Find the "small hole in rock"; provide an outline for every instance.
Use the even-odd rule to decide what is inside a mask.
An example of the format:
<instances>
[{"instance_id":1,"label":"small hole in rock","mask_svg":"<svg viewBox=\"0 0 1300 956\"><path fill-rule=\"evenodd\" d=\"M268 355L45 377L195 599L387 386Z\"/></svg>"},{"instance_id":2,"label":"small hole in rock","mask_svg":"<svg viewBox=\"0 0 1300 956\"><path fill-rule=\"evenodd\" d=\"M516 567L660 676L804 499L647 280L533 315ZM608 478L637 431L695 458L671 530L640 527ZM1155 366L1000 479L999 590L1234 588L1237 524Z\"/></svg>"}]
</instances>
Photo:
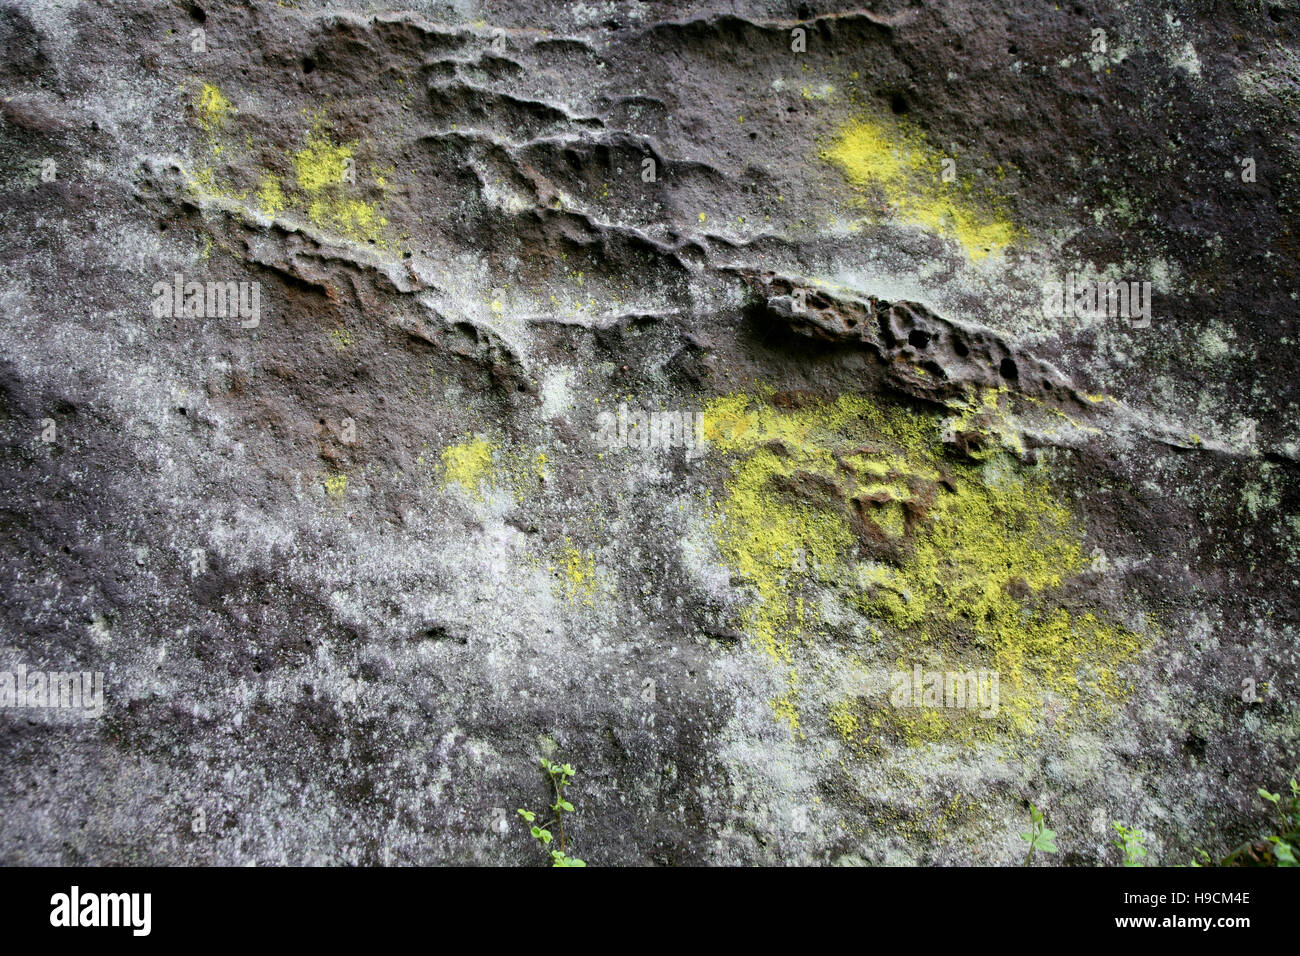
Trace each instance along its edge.
<instances>
[{"instance_id":1,"label":"small hole in rock","mask_svg":"<svg viewBox=\"0 0 1300 956\"><path fill-rule=\"evenodd\" d=\"M960 357L965 357L969 354L969 350L965 343L960 339L953 339L953 351Z\"/></svg>"},{"instance_id":2,"label":"small hole in rock","mask_svg":"<svg viewBox=\"0 0 1300 956\"><path fill-rule=\"evenodd\" d=\"M1009 357L1002 359L999 368L999 372L1004 379L1013 380L1018 379L1018 370L1015 362Z\"/></svg>"},{"instance_id":3,"label":"small hole in rock","mask_svg":"<svg viewBox=\"0 0 1300 956\"><path fill-rule=\"evenodd\" d=\"M930 339L930 334L924 330L920 329L912 329L908 335L908 341L911 346L918 349L923 349L928 346Z\"/></svg>"},{"instance_id":4,"label":"small hole in rock","mask_svg":"<svg viewBox=\"0 0 1300 956\"><path fill-rule=\"evenodd\" d=\"M899 92L892 95L890 103L892 112L900 116L908 111L908 106L903 96Z\"/></svg>"},{"instance_id":5,"label":"small hole in rock","mask_svg":"<svg viewBox=\"0 0 1300 956\"><path fill-rule=\"evenodd\" d=\"M309 56L305 56L302 61L302 69L304 74L309 74L315 71L316 65L314 59Z\"/></svg>"}]
</instances>

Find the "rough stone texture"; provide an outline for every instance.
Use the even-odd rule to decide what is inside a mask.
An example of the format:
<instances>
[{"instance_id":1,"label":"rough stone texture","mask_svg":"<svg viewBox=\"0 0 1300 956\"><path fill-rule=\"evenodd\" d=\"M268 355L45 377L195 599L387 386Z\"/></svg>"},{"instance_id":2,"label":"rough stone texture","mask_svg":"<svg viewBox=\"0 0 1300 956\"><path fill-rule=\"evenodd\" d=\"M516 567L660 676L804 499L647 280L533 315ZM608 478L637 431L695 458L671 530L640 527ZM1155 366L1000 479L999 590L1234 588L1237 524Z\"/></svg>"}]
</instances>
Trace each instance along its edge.
<instances>
[{"instance_id":1,"label":"rough stone texture","mask_svg":"<svg viewBox=\"0 0 1300 956\"><path fill-rule=\"evenodd\" d=\"M576 765L569 847L592 864L1014 863L1029 800L1045 808L1066 864L1116 863L1108 821L1141 827L1155 862L1188 863L1196 846L1223 851L1265 825L1256 786L1278 787L1296 770L1300 411L1295 387L1300 9L1292 2L880 2L844 10L827 3L417 3L398 11L366 4L18 1L0 5L0 173L5 226L0 264L0 666L104 672L107 710L97 721L0 710L0 862L13 863L541 863L544 856L513 815L546 800L541 754ZM722 447L602 449L598 414L618 407L696 411L737 392L789 423L845 394L942 431L933 477L919 464L893 492L861 492L847 448L823 470L792 466L770 487L857 534L835 574L906 565L923 545L934 507L980 474L1042 475L1073 516L1086 563L1048 591L1076 622L1091 610L1133 635L1141 650L1115 664L1116 693L1063 722L1046 692L1021 724L978 735L867 732L877 697L859 678L911 665L918 645L829 572L798 579L810 613L766 649L746 611L795 597L792 584L755 579L725 537L737 458ZM955 159L956 183L926 166L899 191L857 180L833 152L862 120ZM1042 283L1069 273L1153 282L1152 323L1044 316ZM155 282L260 282L260 319L157 316ZM986 255L926 211L946 189L1014 226L1014 240ZM945 654L982 654L977 616L956 604L956 618L925 638ZM804 453L776 439L738 453L791 462ZM1030 608L1033 582L994 587ZM901 502L905 523L892 533L877 509Z\"/></svg>"}]
</instances>

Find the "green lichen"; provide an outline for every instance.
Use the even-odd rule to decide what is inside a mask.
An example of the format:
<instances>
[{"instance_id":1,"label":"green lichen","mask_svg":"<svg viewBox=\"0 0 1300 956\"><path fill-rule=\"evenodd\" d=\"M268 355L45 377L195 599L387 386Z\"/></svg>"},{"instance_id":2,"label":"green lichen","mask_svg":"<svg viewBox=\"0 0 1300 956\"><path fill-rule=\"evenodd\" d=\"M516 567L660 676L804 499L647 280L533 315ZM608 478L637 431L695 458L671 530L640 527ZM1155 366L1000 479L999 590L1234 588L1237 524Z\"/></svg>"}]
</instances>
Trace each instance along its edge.
<instances>
[{"instance_id":1,"label":"green lichen","mask_svg":"<svg viewBox=\"0 0 1300 956\"><path fill-rule=\"evenodd\" d=\"M317 117L314 127L307 135L306 144L291 156L298 189L305 198L306 217L316 225L355 241L372 243L382 248L388 245L383 233L388 224L375 205L349 194L356 191L356 142L335 144L322 118Z\"/></svg>"},{"instance_id":2,"label":"green lichen","mask_svg":"<svg viewBox=\"0 0 1300 956\"><path fill-rule=\"evenodd\" d=\"M273 219L280 215L290 204L289 199L284 192L279 179L272 174L267 174L262 180L256 192L256 197L260 211L266 216Z\"/></svg>"}]
</instances>

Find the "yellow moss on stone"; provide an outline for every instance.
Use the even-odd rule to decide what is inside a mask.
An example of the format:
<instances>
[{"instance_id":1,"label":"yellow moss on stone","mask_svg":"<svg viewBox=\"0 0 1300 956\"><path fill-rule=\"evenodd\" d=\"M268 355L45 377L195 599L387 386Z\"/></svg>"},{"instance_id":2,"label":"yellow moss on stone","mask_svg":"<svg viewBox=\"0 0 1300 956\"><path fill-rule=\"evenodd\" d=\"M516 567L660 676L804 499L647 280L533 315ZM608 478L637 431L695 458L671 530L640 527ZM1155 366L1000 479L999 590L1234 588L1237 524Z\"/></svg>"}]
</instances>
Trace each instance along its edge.
<instances>
[{"instance_id":1,"label":"yellow moss on stone","mask_svg":"<svg viewBox=\"0 0 1300 956\"><path fill-rule=\"evenodd\" d=\"M505 447L483 436L475 437L449 446L441 454L441 482L444 487L459 486L475 501L484 501L486 490L508 490L520 504L531 494L539 490L549 478L548 457L544 452L518 447Z\"/></svg>"},{"instance_id":2,"label":"yellow moss on stone","mask_svg":"<svg viewBox=\"0 0 1300 956\"><path fill-rule=\"evenodd\" d=\"M594 600L598 593L599 587L594 554L580 550L566 537L556 560L551 566L556 579L556 595L571 605L580 604L589 607L594 607Z\"/></svg>"},{"instance_id":3,"label":"yellow moss on stone","mask_svg":"<svg viewBox=\"0 0 1300 956\"><path fill-rule=\"evenodd\" d=\"M1013 223L997 210L995 198L981 204L971 198L971 181L941 181L945 160L952 159L929 145L922 133L894 120L863 118L849 122L835 134L830 145L820 153L823 159L839 168L851 186L863 192L872 192L885 199L900 219L957 241L973 261L1001 251L1016 238L1017 230Z\"/></svg>"},{"instance_id":4,"label":"yellow moss on stone","mask_svg":"<svg viewBox=\"0 0 1300 956\"><path fill-rule=\"evenodd\" d=\"M776 408L768 398L736 394L717 399L705 409L705 436L728 460L729 473L713 524L721 554L754 596L739 612L739 625L778 667L794 670L801 642L815 637L823 627L821 607L828 596L882 628L893 667L940 660L942 670L999 672L1001 708L990 720L956 709L873 709L853 700L835 702L828 719L841 735L873 713L870 726L913 743L952 738L970 741L1004 733L1023 736L1069 719L1101 716L1127 693L1118 670L1140 650L1137 635L1090 612L1073 612L1059 605L1058 592L1065 580L1087 568L1075 513L1054 494L1045 466L1028 467L1002 450L979 462L949 460L943 452L941 417L899 410L885 411L860 395L805 401L797 408ZM798 721L798 695L793 689L773 704L781 719ZM971 404L980 411L998 410L998 395L982 395ZM1003 434L1003 447L1014 446L1019 436Z\"/></svg>"},{"instance_id":5,"label":"yellow moss on stone","mask_svg":"<svg viewBox=\"0 0 1300 956\"><path fill-rule=\"evenodd\" d=\"M188 176L190 190L200 196L246 202L251 192L254 211L274 219L291 210L322 229L336 236L382 249L389 248L388 221L375 203L365 200L357 183L357 142L335 142L322 110L306 111L311 123L303 147L288 154L289 171L283 175L275 170L256 169L245 190L226 185L215 168L201 168ZM207 133L212 157L224 161L228 146L252 152L255 146L248 135L243 147L232 137L224 135L237 108L214 84L203 83L195 97L196 124ZM375 176L380 189L387 178Z\"/></svg>"},{"instance_id":6,"label":"yellow moss on stone","mask_svg":"<svg viewBox=\"0 0 1300 956\"><path fill-rule=\"evenodd\" d=\"M198 123L205 131L214 134L223 128L231 115L236 111L233 104L215 84L203 83L196 97L195 105L198 116Z\"/></svg>"},{"instance_id":7,"label":"yellow moss on stone","mask_svg":"<svg viewBox=\"0 0 1300 956\"><path fill-rule=\"evenodd\" d=\"M291 156L299 191L307 196L306 217L316 225L358 242L372 242L381 248L387 245L382 233L388 224L387 219L380 215L375 205L346 194L347 189L355 186L346 175L351 168L355 179L355 159L356 143L335 143L320 119L308 135L305 146Z\"/></svg>"},{"instance_id":8,"label":"yellow moss on stone","mask_svg":"<svg viewBox=\"0 0 1300 956\"><path fill-rule=\"evenodd\" d=\"M324 129L318 126L309 133L304 147L293 154L292 160L299 188L309 194L316 194L329 190L343 182L348 162L354 162L355 144L334 144Z\"/></svg>"},{"instance_id":9,"label":"yellow moss on stone","mask_svg":"<svg viewBox=\"0 0 1300 956\"><path fill-rule=\"evenodd\" d=\"M284 192L278 178L271 174L267 174L262 180L256 192L259 209L265 215L270 218L275 218L285 209L289 207L289 201Z\"/></svg>"},{"instance_id":10,"label":"yellow moss on stone","mask_svg":"<svg viewBox=\"0 0 1300 956\"><path fill-rule=\"evenodd\" d=\"M496 446L485 438L476 436L470 440L450 446L443 450L441 457L443 487L458 485L467 494L476 500L483 500L483 486L491 484L493 472L493 456Z\"/></svg>"}]
</instances>

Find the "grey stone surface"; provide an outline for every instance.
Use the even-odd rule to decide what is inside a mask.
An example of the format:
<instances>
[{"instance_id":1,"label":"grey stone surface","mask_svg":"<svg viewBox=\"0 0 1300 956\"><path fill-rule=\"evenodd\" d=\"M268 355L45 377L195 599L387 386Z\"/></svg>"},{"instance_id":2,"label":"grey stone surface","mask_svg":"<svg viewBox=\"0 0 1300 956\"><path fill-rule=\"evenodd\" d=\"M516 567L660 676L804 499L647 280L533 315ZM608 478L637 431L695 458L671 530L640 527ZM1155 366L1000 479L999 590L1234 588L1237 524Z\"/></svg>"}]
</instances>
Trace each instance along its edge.
<instances>
[{"instance_id":1,"label":"grey stone surface","mask_svg":"<svg viewBox=\"0 0 1300 956\"><path fill-rule=\"evenodd\" d=\"M1141 827L1154 862L1189 863L1194 846L1222 852L1265 825L1256 786L1280 787L1297 767L1297 268L1298 7L1291 2L831 3L261 3L17 1L0 5L0 668L104 673L106 711L96 720L25 708L0 708L0 861L9 864L536 864L544 857L514 815L547 799L540 755L576 766L569 848L592 864L1016 864L1030 801L1045 808L1066 864L1116 864L1109 821ZM983 597L958 560L937 563L929 618L915 622L926 544L969 488L998 502L1006 481L1041 487L1072 519L1056 538L1031 533L1038 499L953 524L959 548L1006 515L1008 563L1060 548L1064 575L1054 587L994 574ZM1003 672L1004 719L895 724L883 705L891 670L1016 659L1025 662L1024 695ZM1044 314L1043 284L1067 276L1151 282L1151 321ZM706 415L710 443L669 448L602 448L599 415L632 408ZM779 472L753 506L809 520L787 572L774 576L769 537L729 537L749 517L737 477L769 458ZM853 418L833 451L797 434L842 395L941 436L850 447L865 425ZM258 314L158 316L155 283L258 283ZM852 459L907 460L891 491L866 492ZM738 394L765 417L727 434L712 429ZM1124 655L1088 645L1090 614L1132 645ZM847 535L831 569L800 564L835 535ZM1048 648L1040 615L1067 615L1067 635ZM900 598L871 575L912 582ZM878 510L897 505L897 534Z\"/></svg>"}]
</instances>

